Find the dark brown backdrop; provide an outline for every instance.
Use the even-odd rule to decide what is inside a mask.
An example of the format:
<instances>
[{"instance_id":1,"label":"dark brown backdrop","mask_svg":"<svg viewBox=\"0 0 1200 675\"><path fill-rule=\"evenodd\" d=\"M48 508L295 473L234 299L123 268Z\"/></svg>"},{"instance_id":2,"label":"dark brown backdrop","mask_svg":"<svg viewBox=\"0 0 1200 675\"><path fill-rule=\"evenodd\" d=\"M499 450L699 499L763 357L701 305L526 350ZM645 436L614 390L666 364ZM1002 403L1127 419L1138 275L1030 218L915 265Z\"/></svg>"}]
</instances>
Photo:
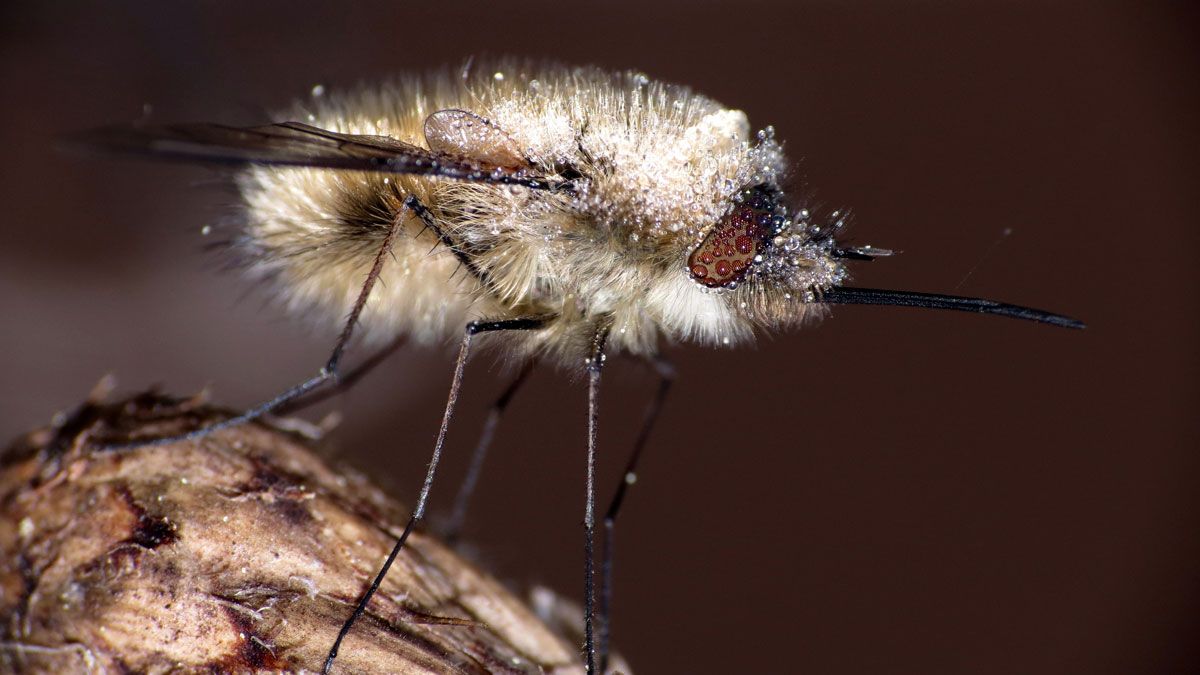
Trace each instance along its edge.
<instances>
[{"instance_id":1,"label":"dark brown backdrop","mask_svg":"<svg viewBox=\"0 0 1200 675\"><path fill-rule=\"evenodd\" d=\"M580 4L526 0L473 9L454 3L189 3L5 4L0 10L0 166L0 433L10 437L78 401L102 373L114 371L129 390L157 383L182 394L212 383L217 401L246 406L315 371L331 340L299 330L200 252L199 228L220 214L224 196L200 169L62 157L50 149L56 133L138 117L149 103L157 119L246 121L319 83L340 85L488 51L643 69L655 77L686 82L778 129L805 177L826 203L856 208L856 241L899 248L904 255L861 268L860 284L981 295L1067 312L1090 322L1083 334L985 317L846 307L816 330L764 339L754 350L711 352L683 345L668 350L682 373L621 526L616 640L640 673L1163 673L1195 669L1200 595L1197 480L1197 38L1195 13L1144 3L703 3L645 0L593 11ZM541 372L513 406L479 494L469 534L485 564L519 587L538 581L579 597L585 391L559 374ZM428 452L450 374L449 352L400 354L339 404L347 417L329 454L364 468L411 502ZM613 485L653 381L638 368L616 361L605 383L602 436L605 486ZM487 404L503 385L498 367L475 360L433 510L446 508ZM754 422L714 407L703 379L718 371L753 401ZM984 259L1005 227L1013 233Z\"/></svg>"}]
</instances>

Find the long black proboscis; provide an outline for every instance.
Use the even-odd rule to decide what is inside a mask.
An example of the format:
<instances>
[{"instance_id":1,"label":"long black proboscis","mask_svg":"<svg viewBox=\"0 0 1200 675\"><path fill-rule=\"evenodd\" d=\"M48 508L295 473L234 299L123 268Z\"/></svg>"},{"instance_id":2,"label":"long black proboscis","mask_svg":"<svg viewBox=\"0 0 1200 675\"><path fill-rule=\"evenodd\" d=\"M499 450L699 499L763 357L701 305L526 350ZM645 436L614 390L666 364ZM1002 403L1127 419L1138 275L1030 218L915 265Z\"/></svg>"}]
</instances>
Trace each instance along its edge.
<instances>
[{"instance_id":1,"label":"long black proboscis","mask_svg":"<svg viewBox=\"0 0 1200 675\"><path fill-rule=\"evenodd\" d=\"M888 305L952 310L991 314L1049 324L1068 328L1081 329L1086 326L1083 322L1061 315L1045 311L986 299L905 291L834 286L824 291L819 295L818 303L836 304Z\"/></svg>"}]
</instances>

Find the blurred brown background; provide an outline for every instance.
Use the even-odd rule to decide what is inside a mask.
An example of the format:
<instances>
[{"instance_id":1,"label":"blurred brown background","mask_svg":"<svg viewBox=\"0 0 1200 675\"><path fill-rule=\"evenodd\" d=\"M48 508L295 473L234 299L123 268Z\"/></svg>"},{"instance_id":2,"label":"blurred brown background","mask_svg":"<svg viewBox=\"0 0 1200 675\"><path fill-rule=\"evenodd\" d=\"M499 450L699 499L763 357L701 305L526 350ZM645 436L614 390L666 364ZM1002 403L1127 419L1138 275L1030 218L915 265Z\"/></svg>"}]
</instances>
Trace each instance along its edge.
<instances>
[{"instance_id":1,"label":"blurred brown background","mask_svg":"<svg viewBox=\"0 0 1200 675\"><path fill-rule=\"evenodd\" d=\"M58 133L137 118L149 103L156 119L249 122L320 83L333 87L493 52L642 69L656 78L686 82L776 128L823 202L855 209L854 241L898 248L904 255L859 267L859 284L985 296L1069 313L1090 323L1083 333L971 315L847 307L815 330L763 339L757 349L715 352L680 345L667 350L681 373L620 526L615 639L639 673L1192 673L1200 664L1200 457L1197 428L1198 72L1197 14L1180 3L697 3L650 0L605 4L526 1L475 6L453 3L5 3L0 9L0 167L0 434L10 438L78 402L102 373L115 372L126 391L160 383L170 392L189 393L211 383L216 401L245 407L309 375L324 361L333 333L310 335L202 253L201 226L221 216L227 199L204 169L67 157L51 149ZM542 371L511 407L477 497L468 535L484 564L519 588L538 581L579 597L585 391L560 373ZM336 405L346 416L327 453L369 472L410 503L426 462L450 376L449 351L401 353ZM605 500L614 484L654 380L641 369L618 359L606 373L601 434ZM432 508L445 514L487 405L506 380L490 357L474 361ZM701 382L714 369L742 385L759 417L752 426L714 409Z\"/></svg>"}]
</instances>

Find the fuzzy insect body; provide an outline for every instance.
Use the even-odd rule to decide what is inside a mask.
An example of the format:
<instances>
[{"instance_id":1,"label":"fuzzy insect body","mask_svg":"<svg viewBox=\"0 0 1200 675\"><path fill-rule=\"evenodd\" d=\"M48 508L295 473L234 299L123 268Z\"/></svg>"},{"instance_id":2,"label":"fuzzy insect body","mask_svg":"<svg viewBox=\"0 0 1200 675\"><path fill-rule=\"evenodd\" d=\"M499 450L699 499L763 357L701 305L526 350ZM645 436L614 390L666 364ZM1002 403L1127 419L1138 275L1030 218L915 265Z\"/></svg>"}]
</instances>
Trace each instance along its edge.
<instances>
[{"instance_id":1,"label":"fuzzy insect body","mask_svg":"<svg viewBox=\"0 0 1200 675\"><path fill-rule=\"evenodd\" d=\"M450 71L304 100L284 116L342 134L384 136L437 151L449 150L560 181L561 189L545 190L416 176L270 166L252 166L236 178L247 209L241 247L249 253L251 271L275 280L289 308L304 316L341 316L353 302L375 254L407 197L415 197L427 208L436 228L409 212L362 317L365 335L380 341L402 333L425 343L456 337L468 320L547 316L543 330L510 335L513 346L527 356L546 356L573 367L580 362L598 323L612 325L609 349L641 355L656 354L660 339L732 346L751 339L755 325L778 327L797 323L820 308L804 301L845 277L844 268L830 256L831 238L813 244L807 222L786 214L779 186L787 162L770 131L753 135L745 115L683 87L653 82L639 74L503 63L474 69L464 78ZM739 235L719 239L723 228Z\"/></svg>"},{"instance_id":2,"label":"fuzzy insect body","mask_svg":"<svg viewBox=\"0 0 1200 675\"><path fill-rule=\"evenodd\" d=\"M787 162L770 128L752 134L746 115L681 86L658 83L640 74L502 60L457 72L448 70L340 93L317 92L285 113L288 121L249 129L206 124L108 128L84 136L89 145L162 157L233 164L244 207L243 230L234 240L252 276L275 285L290 310L317 322L350 315L327 363L317 375L237 417L151 444L200 437L283 408L339 380L339 362L358 324L371 341L440 342L460 336L460 348L443 420L413 513L394 549L333 642L323 670L332 669L342 641L364 611L426 508L475 335L494 332L525 362L548 361L588 374L588 420L585 522L584 661L590 674L606 668L612 527L674 372L658 355L662 340L728 347L751 340L756 329L789 328L821 314L832 304L898 305L988 313L1075 328L1083 324L1060 315L983 299L843 286L846 262L889 254L884 249L840 247L835 237L846 216L834 211L825 225L784 195ZM626 353L649 360L662 378L618 490L603 518L605 541L598 610L595 596L596 462L600 372L607 354ZM460 521L497 417L528 371L526 367L497 403L455 507Z\"/></svg>"}]
</instances>

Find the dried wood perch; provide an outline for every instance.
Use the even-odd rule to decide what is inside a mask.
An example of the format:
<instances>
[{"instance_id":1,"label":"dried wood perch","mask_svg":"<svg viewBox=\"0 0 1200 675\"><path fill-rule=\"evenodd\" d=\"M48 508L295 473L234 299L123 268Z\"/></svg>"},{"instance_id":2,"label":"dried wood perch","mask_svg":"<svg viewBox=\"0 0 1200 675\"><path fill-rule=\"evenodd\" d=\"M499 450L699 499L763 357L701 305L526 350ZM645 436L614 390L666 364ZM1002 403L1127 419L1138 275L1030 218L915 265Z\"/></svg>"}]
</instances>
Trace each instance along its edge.
<instances>
[{"instance_id":1,"label":"dried wood perch","mask_svg":"<svg viewBox=\"0 0 1200 675\"><path fill-rule=\"evenodd\" d=\"M363 479L334 472L316 457L302 435L264 424L247 424L197 441L122 451L98 450L104 444L181 432L227 414L193 402L143 395L119 404L87 403L60 427L30 433L7 451L0 466L0 612L4 619L0 666L2 672L318 672L337 631L394 542L406 512ZM424 532L414 533L364 617L345 641L334 670L343 673L582 673L576 641L538 619L536 612Z\"/></svg>"}]
</instances>

